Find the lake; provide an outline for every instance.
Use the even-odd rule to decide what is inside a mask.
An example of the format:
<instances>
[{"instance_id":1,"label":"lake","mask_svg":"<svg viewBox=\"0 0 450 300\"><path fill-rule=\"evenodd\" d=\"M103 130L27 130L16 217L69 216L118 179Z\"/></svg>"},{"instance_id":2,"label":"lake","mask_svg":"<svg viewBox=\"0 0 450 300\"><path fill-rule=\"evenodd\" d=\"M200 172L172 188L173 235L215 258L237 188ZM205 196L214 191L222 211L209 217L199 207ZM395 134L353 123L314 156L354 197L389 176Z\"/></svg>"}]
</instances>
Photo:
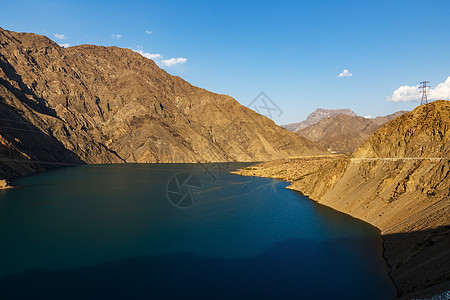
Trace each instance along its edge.
<instances>
[{"instance_id":1,"label":"lake","mask_svg":"<svg viewBox=\"0 0 450 300\"><path fill-rule=\"evenodd\" d=\"M294 298L299 299L388 299L395 297L395 290L389 278L386 264L382 257L382 242L379 231L366 223L318 204L295 192L285 188L289 184L280 180L239 176L227 172L249 165L242 163L223 164L145 164L91 165L62 168L17 179L12 182L15 188L0 191L0 299L7 299L123 299L173 298L182 299L250 298L257 299Z\"/></svg>"}]
</instances>

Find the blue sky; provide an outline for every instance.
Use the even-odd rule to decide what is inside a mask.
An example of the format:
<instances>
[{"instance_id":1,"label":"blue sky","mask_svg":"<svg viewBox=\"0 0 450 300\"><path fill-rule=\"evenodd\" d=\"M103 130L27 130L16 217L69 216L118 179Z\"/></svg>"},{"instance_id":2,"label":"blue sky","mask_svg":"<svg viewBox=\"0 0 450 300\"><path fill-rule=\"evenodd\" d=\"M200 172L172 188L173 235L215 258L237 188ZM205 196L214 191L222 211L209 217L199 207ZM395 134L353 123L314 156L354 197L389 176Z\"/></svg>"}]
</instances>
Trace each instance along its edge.
<instances>
[{"instance_id":1,"label":"blue sky","mask_svg":"<svg viewBox=\"0 0 450 300\"><path fill-rule=\"evenodd\" d=\"M217 93L228 94L244 105L248 105L263 90L283 112L281 116L274 116L274 122L281 124L300 121L317 108L350 108L360 115L384 115L400 110L412 110L417 104L416 86L421 80L429 80L433 89L440 84L434 94L445 98L450 92L450 82L444 83L450 75L450 1L211 1L19 1L2 1L0 27L10 30L31 32L46 35L61 44L91 44L129 48L153 55L161 66L171 74L180 76L195 85ZM346 69L353 76L337 77ZM402 86L406 86L398 91L399 97L392 94Z\"/></svg>"}]
</instances>

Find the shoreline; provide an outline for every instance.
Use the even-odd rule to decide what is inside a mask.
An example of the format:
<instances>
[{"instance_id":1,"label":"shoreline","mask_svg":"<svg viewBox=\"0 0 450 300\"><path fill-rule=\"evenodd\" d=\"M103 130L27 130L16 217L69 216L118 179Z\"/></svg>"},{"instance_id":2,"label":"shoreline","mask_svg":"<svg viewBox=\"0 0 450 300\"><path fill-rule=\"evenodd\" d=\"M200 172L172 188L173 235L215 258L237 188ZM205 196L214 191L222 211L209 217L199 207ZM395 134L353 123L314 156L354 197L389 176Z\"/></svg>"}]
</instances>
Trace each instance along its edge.
<instances>
[{"instance_id":1,"label":"shoreline","mask_svg":"<svg viewBox=\"0 0 450 300\"><path fill-rule=\"evenodd\" d=\"M358 214L336 206L338 204L323 200L325 193L321 192L313 196L311 190L314 190L318 182L311 182L317 174L319 177L320 189L331 189L327 183L333 177L334 184L331 188L332 189L336 184L335 175L331 176L320 177L325 172L330 172L329 164L334 168L349 168L351 163L349 157L344 155L329 155L325 156L319 156L299 157L292 159L285 159L263 162L244 162L250 165L241 169L236 169L228 172L243 176L274 178L290 183L286 188L297 192L306 197L313 202L330 208L360 220L378 229L382 240L382 248L381 254L388 268L388 275L396 291L396 295L397 299L427 298L450 290L450 280L444 277L444 281L438 282L434 285L435 280L429 283L429 280L422 282L419 279L419 285L417 290L408 289L412 285L405 287L403 280L397 281L401 277L405 277L405 270L400 270L396 269L397 265L403 261L398 262L397 255L394 250L398 247L402 248L402 243L405 241L415 247L421 243L424 235L428 234L427 237L431 234L432 241L436 235L433 231L441 229L419 231L424 228L418 229L416 236L412 235L408 238L408 233L398 233L392 232L392 228L397 229L393 227L383 230L378 224L374 224ZM303 163L312 164L316 171L311 173L309 168L300 168L302 172L296 172L293 176L288 169L292 168L297 171L297 166L289 160L299 161ZM281 161L287 161L289 167L281 172L267 172L261 165L278 166ZM294 183L301 181L310 189L305 192ZM416 270L413 275L418 278L426 276L421 270ZM51 169L14 177L17 178L53 170ZM402 254L409 255L410 253L401 248ZM404 225L402 221L398 221L394 226ZM412 263L423 264L420 260L405 263ZM264 175L254 173L261 173L261 171L265 171ZM433 260L428 256L424 256L429 260ZM345 175L341 174L338 181ZM448 232L450 233L450 226L443 226L449 228ZM348 161L348 163L342 163L342 161ZM155 165L161 163L150 163ZM303 172L308 171L306 175ZM440 275L442 279L442 271Z\"/></svg>"},{"instance_id":2,"label":"shoreline","mask_svg":"<svg viewBox=\"0 0 450 300\"><path fill-rule=\"evenodd\" d=\"M291 183L286 188L296 191L315 202L363 221L379 229L383 243L382 256L389 270L388 274L396 289L398 299L427 298L450 290L450 272L444 268L450 265L450 259L444 255L450 246L449 198L446 194L447 181L441 181L445 188L430 195L415 187L411 188L408 184L416 171L425 183L436 178L435 173L429 171L442 168L443 162L434 162L428 161L415 164L411 161L394 162L386 161L355 162L348 156L335 157L318 159L302 158L289 158L252 165L232 173L246 176L276 178ZM392 197L392 190L396 191L396 187L403 183L399 177L402 172L409 175L405 191Z\"/></svg>"},{"instance_id":3,"label":"shoreline","mask_svg":"<svg viewBox=\"0 0 450 300\"><path fill-rule=\"evenodd\" d=\"M385 238L381 232L381 229L380 232L380 236L382 240L382 257L385 262L387 266L389 271L387 273L396 291L396 298L398 298L399 297L400 289L397 284L392 275L392 268L386 255L386 248L385 246L386 242Z\"/></svg>"},{"instance_id":4,"label":"shoreline","mask_svg":"<svg viewBox=\"0 0 450 300\"><path fill-rule=\"evenodd\" d=\"M391 281L395 290L396 295L398 290L398 289L390 274L390 266L387 261L384 255L385 250L384 243L384 239L379 229L371 224L365 221L343 212L335 209L327 205L325 205L316 200L313 199L299 191L294 189L290 189L288 185L285 189L289 189L305 197L314 204L325 207L332 210L346 215L363 222L371 227L376 229L381 239L381 251L378 251L385 262L386 263L387 271L386 273ZM28 174L21 176L15 177L15 179L40 174L46 172L52 171L62 168L58 167L39 172ZM233 163L244 163L249 165L243 168L243 169L248 168L259 163L257 162L230 162ZM87 165L79 165L79 167L84 166L106 166L117 165L115 164L94 164L90 165L86 164ZM227 173L235 174L240 176L242 175L235 173L242 170L238 168L234 168ZM327 155L325 156L308 156L308 158L317 158L330 157ZM144 165L154 165L165 164L167 163L145 163ZM198 164L196 163L180 163L183 164ZM251 176L254 177L262 178L264 177L258 176ZM134 163L137 165L143 165L139 163L138 163ZM283 179L280 179L286 182L290 182ZM12 186L8 186L7 188L12 188ZM219 164L224 162L218 162ZM123 165L122 163L118 165Z\"/></svg>"},{"instance_id":5,"label":"shoreline","mask_svg":"<svg viewBox=\"0 0 450 300\"><path fill-rule=\"evenodd\" d=\"M385 238L379 228L360 218L354 216L345 212L338 210L330 206L323 204L316 200L312 199L301 192L297 190L290 188L290 186L285 187L285 188L293 191L300 194L302 196L306 197L310 201L314 203L315 204L322 205L335 211L346 215L356 219L365 223L369 226L376 228L382 241L381 244L382 247L381 256L385 263L388 269L387 274L389 278L395 289L396 295L396 297L399 297L398 292L399 294L399 288L392 275L392 267L390 264L386 255ZM251 177L257 177L262 178L259 176L248 176ZM291 182L289 181L283 180L286 182ZM246 175L242 175L240 176L244 176ZM262 177L265 178L267 177Z\"/></svg>"},{"instance_id":6,"label":"shoreline","mask_svg":"<svg viewBox=\"0 0 450 300\"><path fill-rule=\"evenodd\" d=\"M385 245L386 241L384 236L382 233L381 229L366 221L362 219L343 211L334 208L328 205L324 204L317 200L311 198L307 195L304 194L300 191L296 189L292 188L292 182L291 180L280 179L291 184L285 188L293 191L300 194L302 196L306 197L310 201L315 204L322 205L326 207L334 210L337 212L345 214L351 217L359 220L365 223L370 226L375 227L379 231L379 235L382 241L381 245L382 247L381 255L388 269L387 274L389 278L395 289L396 294L396 298L400 297L399 294L399 288L397 284L392 275L392 267L386 255L386 249ZM235 171L229 172L237 175L250 177L267 178L273 178L271 177L260 176L244 175L238 173L241 171L245 171L244 169L240 169ZM253 166L249 166L250 169ZM276 178L279 179L281 178Z\"/></svg>"}]
</instances>

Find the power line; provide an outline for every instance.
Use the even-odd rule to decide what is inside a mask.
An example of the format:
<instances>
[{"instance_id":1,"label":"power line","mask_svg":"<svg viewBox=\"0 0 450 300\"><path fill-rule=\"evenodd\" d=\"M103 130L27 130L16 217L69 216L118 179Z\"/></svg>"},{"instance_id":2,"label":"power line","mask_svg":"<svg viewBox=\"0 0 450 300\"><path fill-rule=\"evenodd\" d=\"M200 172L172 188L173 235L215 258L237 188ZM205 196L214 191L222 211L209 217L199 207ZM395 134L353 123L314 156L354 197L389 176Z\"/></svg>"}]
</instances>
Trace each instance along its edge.
<instances>
[{"instance_id":1,"label":"power line","mask_svg":"<svg viewBox=\"0 0 450 300\"><path fill-rule=\"evenodd\" d=\"M429 84L429 81L423 81L419 83L423 86L418 87L421 89L420 93L422 94L421 105L426 104L428 104L428 100L427 95L428 89L430 86L426 84Z\"/></svg>"}]
</instances>

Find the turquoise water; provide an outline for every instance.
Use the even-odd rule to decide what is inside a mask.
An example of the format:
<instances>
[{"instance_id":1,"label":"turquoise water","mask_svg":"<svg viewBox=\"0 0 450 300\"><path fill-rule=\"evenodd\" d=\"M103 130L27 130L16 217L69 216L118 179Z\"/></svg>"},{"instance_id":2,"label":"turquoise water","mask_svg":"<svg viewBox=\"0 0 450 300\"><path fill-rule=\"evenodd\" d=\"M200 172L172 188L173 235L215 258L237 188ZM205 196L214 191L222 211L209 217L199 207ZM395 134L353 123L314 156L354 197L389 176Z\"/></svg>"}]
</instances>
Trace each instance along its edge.
<instances>
[{"instance_id":1,"label":"turquoise water","mask_svg":"<svg viewBox=\"0 0 450 300\"><path fill-rule=\"evenodd\" d=\"M278 180L263 178L244 177L226 173L247 164L151 164L95 165L64 168L21 178L12 182L14 189L0 191L0 298L90 299L133 298L291 298L314 299L388 299L395 296L381 252L382 246L379 232L368 224L315 203L293 191L285 189L288 184Z\"/></svg>"}]
</instances>

